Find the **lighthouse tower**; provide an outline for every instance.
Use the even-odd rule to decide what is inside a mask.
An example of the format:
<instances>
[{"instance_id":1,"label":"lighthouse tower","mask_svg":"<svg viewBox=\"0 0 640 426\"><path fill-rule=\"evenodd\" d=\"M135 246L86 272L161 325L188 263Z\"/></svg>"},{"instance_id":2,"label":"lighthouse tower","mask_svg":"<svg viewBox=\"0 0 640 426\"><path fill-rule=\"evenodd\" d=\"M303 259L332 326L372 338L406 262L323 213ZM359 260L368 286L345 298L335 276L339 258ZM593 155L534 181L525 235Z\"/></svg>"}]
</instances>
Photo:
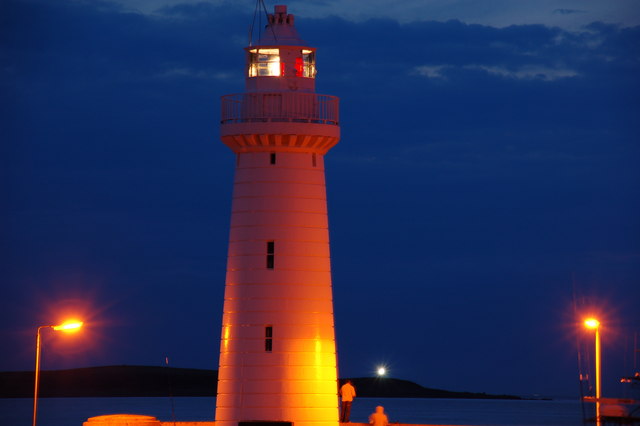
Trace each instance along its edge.
<instances>
[{"instance_id":1,"label":"lighthouse tower","mask_svg":"<svg viewBox=\"0 0 640 426\"><path fill-rule=\"evenodd\" d=\"M324 164L324 154L339 141L338 98L315 93L316 61L315 48L307 46L299 37L286 6L275 6L275 12L268 15L268 24L257 44L246 48L246 92L222 97L221 139L236 155L236 161L220 352L216 426L240 426L279 423L301 426L338 425L337 377Z\"/></svg>"}]
</instances>

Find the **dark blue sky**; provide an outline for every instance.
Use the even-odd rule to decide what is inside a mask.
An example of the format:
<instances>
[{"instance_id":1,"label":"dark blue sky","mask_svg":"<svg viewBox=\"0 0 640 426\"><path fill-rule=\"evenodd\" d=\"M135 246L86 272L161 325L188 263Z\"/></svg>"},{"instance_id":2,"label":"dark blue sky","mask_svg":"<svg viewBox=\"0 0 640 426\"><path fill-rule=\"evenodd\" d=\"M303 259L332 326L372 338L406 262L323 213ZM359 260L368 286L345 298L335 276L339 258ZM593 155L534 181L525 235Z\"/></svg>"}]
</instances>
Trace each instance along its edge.
<instances>
[{"instance_id":1,"label":"dark blue sky","mask_svg":"<svg viewBox=\"0 0 640 426\"><path fill-rule=\"evenodd\" d=\"M470 22L467 11L456 20L336 17L326 14L299 16L296 22L301 36L318 50L317 92L341 97L342 140L326 157L340 376L368 376L379 363L387 363L390 375L445 389L524 394L577 395L576 333L589 345L590 336L575 326L572 299L602 313L606 391L632 367L629 343L640 326L640 26L610 20L585 10L562 9L547 10L555 20L513 25ZM46 332L43 360L44 369L117 364L161 365L167 355L173 366L216 369L217 365L234 158L218 138L219 96L244 91L244 51L255 2L177 3L147 14L106 1L4 0L0 5L0 250L2 370L32 369L35 326L58 321L63 310L79 309L89 326L71 342ZM564 27L547 24L575 14L592 18L588 23Z\"/></svg>"}]
</instances>

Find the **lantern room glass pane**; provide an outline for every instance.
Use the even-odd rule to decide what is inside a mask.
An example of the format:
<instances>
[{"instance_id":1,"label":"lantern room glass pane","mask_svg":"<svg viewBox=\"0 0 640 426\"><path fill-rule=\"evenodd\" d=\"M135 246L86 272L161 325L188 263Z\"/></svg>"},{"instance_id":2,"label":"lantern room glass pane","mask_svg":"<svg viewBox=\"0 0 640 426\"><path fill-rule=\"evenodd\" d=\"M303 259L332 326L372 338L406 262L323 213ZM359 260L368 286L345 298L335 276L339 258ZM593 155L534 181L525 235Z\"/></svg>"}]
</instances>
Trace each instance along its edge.
<instances>
[{"instance_id":1,"label":"lantern room glass pane","mask_svg":"<svg viewBox=\"0 0 640 426\"><path fill-rule=\"evenodd\" d=\"M315 52L310 50L303 49L301 53L302 53L302 68L299 76L310 78L315 78L316 73L315 62Z\"/></svg>"},{"instance_id":2,"label":"lantern room glass pane","mask_svg":"<svg viewBox=\"0 0 640 426\"><path fill-rule=\"evenodd\" d=\"M253 49L249 51L249 62L248 71L249 77L276 76L281 76L283 67L280 61L279 49L275 48L268 48L264 49Z\"/></svg>"}]
</instances>

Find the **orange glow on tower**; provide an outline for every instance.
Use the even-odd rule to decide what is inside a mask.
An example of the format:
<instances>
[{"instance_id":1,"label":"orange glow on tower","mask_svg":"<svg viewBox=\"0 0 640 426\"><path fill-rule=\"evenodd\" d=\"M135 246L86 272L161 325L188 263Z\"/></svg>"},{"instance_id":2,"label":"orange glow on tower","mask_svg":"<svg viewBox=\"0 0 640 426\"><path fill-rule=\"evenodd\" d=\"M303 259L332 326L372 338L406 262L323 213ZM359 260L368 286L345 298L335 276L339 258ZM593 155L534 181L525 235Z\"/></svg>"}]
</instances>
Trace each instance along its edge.
<instances>
[{"instance_id":1,"label":"orange glow on tower","mask_svg":"<svg viewBox=\"0 0 640 426\"><path fill-rule=\"evenodd\" d=\"M338 425L337 375L327 209L323 156L339 141L338 98L315 93L315 48L309 47L300 39L294 26L294 17L287 13L287 6L275 6L275 13L268 15L268 26L257 44L246 48L246 93L222 96L221 140L237 155L234 186L220 351L216 426L238 426L238 422L292 422L297 426Z\"/></svg>"}]
</instances>

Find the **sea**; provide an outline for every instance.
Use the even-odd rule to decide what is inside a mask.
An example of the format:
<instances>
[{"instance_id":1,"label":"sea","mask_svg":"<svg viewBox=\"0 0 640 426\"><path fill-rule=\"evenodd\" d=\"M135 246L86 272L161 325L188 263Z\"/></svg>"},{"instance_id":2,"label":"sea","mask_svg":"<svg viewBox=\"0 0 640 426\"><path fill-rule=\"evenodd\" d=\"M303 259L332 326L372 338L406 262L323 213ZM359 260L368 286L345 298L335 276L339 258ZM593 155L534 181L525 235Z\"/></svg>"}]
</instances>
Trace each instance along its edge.
<instances>
[{"instance_id":1,"label":"sea","mask_svg":"<svg viewBox=\"0 0 640 426\"><path fill-rule=\"evenodd\" d=\"M351 422L368 422L368 417L379 404L384 407L391 423L404 423L442 425L541 426L583 426L582 406L579 400L560 399L548 400L489 400L401 398L357 398L352 406ZM154 416L162 421L214 421L215 397L138 398L129 397L127 398L40 398L38 404L38 426L79 426L90 417L108 414L138 414ZM32 418L33 400L29 398L0 399L0 426L24 426L30 424Z\"/></svg>"}]
</instances>

